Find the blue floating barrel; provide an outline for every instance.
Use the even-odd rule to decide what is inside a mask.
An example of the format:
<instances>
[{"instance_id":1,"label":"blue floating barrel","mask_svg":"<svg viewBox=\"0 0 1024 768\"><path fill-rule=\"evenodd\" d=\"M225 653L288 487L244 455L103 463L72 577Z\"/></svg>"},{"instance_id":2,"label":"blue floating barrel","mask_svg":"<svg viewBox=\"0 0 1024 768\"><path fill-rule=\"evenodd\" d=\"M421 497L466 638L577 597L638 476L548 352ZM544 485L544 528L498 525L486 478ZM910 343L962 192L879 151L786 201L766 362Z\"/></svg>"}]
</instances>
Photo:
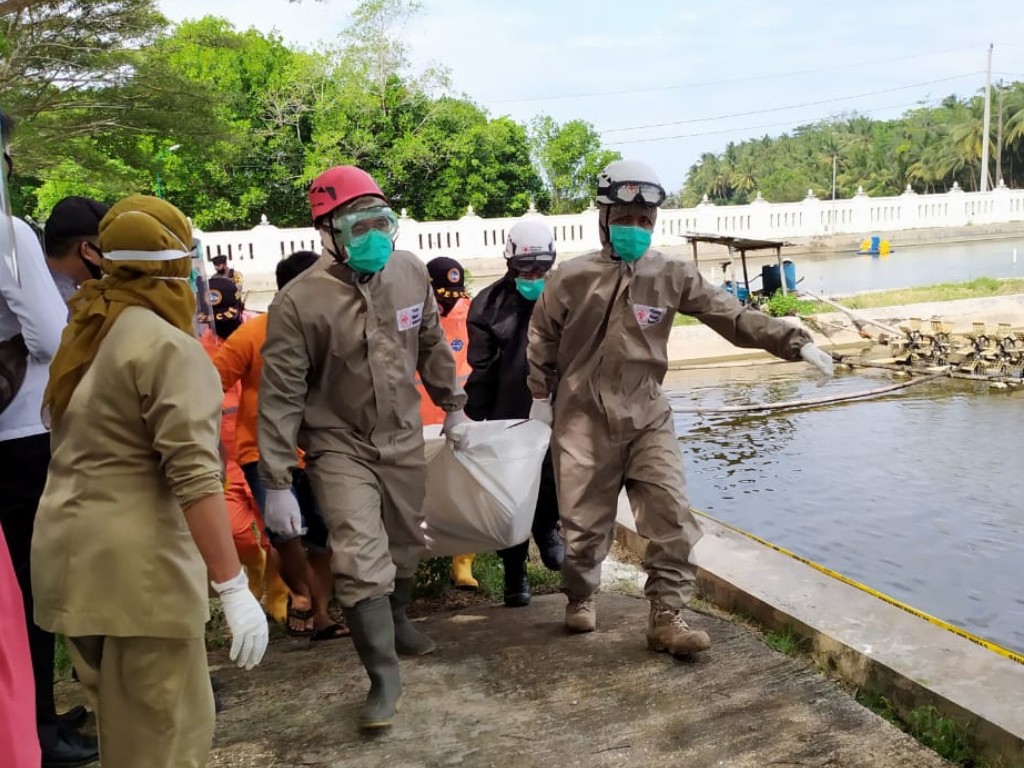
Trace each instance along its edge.
<instances>
[{"instance_id":1,"label":"blue floating barrel","mask_svg":"<svg viewBox=\"0 0 1024 768\"><path fill-rule=\"evenodd\" d=\"M778 264L767 264L762 266L762 274L761 272L763 292L767 295L772 295L782 287L782 281ZM787 259L783 261L783 272L785 279L786 291L795 293L797 285L796 268L794 262Z\"/></svg>"},{"instance_id":2,"label":"blue floating barrel","mask_svg":"<svg viewBox=\"0 0 1024 768\"><path fill-rule=\"evenodd\" d=\"M879 253L880 249L880 236L871 236L871 243L870 252L874 254Z\"/></svg>"},{"instance_id":3,"label":"blue floating barrel","mask_svg":"<svg viewBox=\"0 0 1024 768\"><path fill-rule=\"evenodd\" d=\"M783 269L785 280L786 289L790 292L795 292L797 287L796 267L793 261L787 259L783 261Z\"/></svg>"}]
</instances>

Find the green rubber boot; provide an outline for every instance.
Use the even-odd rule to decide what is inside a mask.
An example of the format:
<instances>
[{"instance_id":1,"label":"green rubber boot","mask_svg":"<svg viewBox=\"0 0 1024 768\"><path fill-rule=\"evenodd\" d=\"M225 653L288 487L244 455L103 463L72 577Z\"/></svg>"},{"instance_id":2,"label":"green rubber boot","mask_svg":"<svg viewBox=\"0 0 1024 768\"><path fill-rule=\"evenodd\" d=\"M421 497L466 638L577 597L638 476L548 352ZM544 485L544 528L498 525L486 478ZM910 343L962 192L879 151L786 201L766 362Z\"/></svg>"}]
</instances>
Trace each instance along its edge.
<instances>
[{"instance_id":1,"label":"green rubber boot","mask_svg":"<svg viewBox=\"0 0 1024 768\"><path fill-rule=\"evenodd\" d=\"M364 730L372 731L391 727L401 693L399 662L395 650L395 631L389 598L383 596L362 601L355 606L344 610L344 615L351 632L354 645L370 679L371 685L359 717L359 727Z\"/></svg>"},{"instance_id":2,"label":"green rubber boot","mask_svg":"<svg viewBox=\"0 0 1024 768\"><path fill-rule=\"evenodd\" d=\"M408 618L406 610L411 600L414 578L395 579L394 591L391 596L391 608L395 631L395 647L398 654L409 656L419 656L431 653L436 647L435 641L420 631Z\"/></svg>"}]
</instances>

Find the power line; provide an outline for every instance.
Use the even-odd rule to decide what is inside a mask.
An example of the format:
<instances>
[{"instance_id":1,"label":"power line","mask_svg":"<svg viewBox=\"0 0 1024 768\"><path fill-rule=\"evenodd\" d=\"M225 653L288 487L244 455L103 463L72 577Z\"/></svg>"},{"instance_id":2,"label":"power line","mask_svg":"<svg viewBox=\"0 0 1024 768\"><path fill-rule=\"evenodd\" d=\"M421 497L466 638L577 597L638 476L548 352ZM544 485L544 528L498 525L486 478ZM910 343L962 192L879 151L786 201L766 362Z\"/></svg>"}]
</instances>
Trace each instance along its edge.
<instances>
[{"instance_id":1,"label":"power line","mask_svg":"<svg viewBox=\"0 0 1024 768\"><path fill-rule=\"evenodd\" d=\"M985 73L982 71L969 73L928 81L863 93L797 104L708 117L697 118L654 124L605 129L598 132L602 134L682 125L763 114L839 102L853 99L879 95L977 76Z\"/></svg>"},{"instance_id":2,"label":"power line","mask_svg":"<svg viewBox=\"0 0 1024 768\"><path fill-rule=\"evenodd\" d=\"M756 75L756 74L718 80L677 84L673 85L571 94L529 97L489 101L491 105L576 99L678 90L692 88L707 87L766 80L858 68L961 52L972 48L963 47L944 51L937 51L876 60L770 74Z\"/></svg>"},{"instance_id":3,"label":"power line","mask_svg":"<svg viewBox=\"0 0 1024 768\"><path fill-rule=\"evenodd\" d=\"M741 127L667 136L624 140L607 143L603 146L617 146L629 144L646 143L733 133L796 125L811 125L828 119L826 116L815 120L791 120L761 125ZM919 106L926 106L929 102L937 103L940 99L930 99L915 102L857 111L856 115L865 115L895 109L907 109Z\"/></svg>"}]
</instances>

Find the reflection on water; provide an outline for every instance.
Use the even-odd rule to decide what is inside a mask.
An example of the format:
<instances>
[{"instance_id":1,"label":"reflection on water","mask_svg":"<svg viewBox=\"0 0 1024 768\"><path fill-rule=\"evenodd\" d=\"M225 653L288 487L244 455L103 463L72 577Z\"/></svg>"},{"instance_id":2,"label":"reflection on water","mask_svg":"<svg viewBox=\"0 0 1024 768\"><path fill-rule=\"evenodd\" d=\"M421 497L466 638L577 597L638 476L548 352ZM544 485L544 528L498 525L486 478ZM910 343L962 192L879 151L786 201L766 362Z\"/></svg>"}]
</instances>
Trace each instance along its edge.
<instances>
[{"instance_id":1,"label":"reflection on water","mask_svg":"<svg viewBox=\"0 0 1024 768\"><path fill-rule=\"evenodd\" d=\"M691 504L715 516L808 557L926 611L1017 650L1024 650L1024 470L1021 463L1024 392L992 391L966 383L945 381L925 384L872 400L766 414L676 414ZM713 406L796 399L867 390L890 382L884 374L846 374L820 390L804 367L795 365L676 373L665 385L677 404Z\"/></svg>"}]
</instances>

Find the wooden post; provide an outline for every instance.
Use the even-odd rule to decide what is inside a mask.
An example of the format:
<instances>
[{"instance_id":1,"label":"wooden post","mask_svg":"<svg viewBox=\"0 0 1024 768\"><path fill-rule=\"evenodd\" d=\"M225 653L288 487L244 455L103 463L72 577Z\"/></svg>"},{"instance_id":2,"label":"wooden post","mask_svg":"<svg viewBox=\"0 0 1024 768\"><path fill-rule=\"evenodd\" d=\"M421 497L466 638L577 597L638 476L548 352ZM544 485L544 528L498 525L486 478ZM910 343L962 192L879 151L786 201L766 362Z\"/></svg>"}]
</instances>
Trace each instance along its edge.
<instances>
[{"instance_id":1,"label":"wooden post","mask_svg":"<svg viewBox=\"0 0 1024 768\"><path fill-rule=\"evenodd\" d=\"M695 239L690 240L692 246L693 254L693 260L696 266L698 259L698 245Z\"/></svg>"},{"instance_id":2,"label":"wooden post","mask_svg":"<svg viewBox=\"0 0 1024 768\"><path fill-rule=\"evenodd\" d=\"M746 259L746 251L741 249L740 252L742 266L745 286L747 290L748 296L748 302L749 300L750 293L749 280Z\"/></svg>"},{"instance_id":3,"label":"wooden post","mask_svg":"<svg viewBox=\"0 0 1024 768\"><path fill-rule=\"evenodd\" d=\"M787 295L786 281L783 266L783 262L781 254L781 247L776 245L776 253L780 276L781 291L783 296Z\"/></svg>"}]
</instances>

